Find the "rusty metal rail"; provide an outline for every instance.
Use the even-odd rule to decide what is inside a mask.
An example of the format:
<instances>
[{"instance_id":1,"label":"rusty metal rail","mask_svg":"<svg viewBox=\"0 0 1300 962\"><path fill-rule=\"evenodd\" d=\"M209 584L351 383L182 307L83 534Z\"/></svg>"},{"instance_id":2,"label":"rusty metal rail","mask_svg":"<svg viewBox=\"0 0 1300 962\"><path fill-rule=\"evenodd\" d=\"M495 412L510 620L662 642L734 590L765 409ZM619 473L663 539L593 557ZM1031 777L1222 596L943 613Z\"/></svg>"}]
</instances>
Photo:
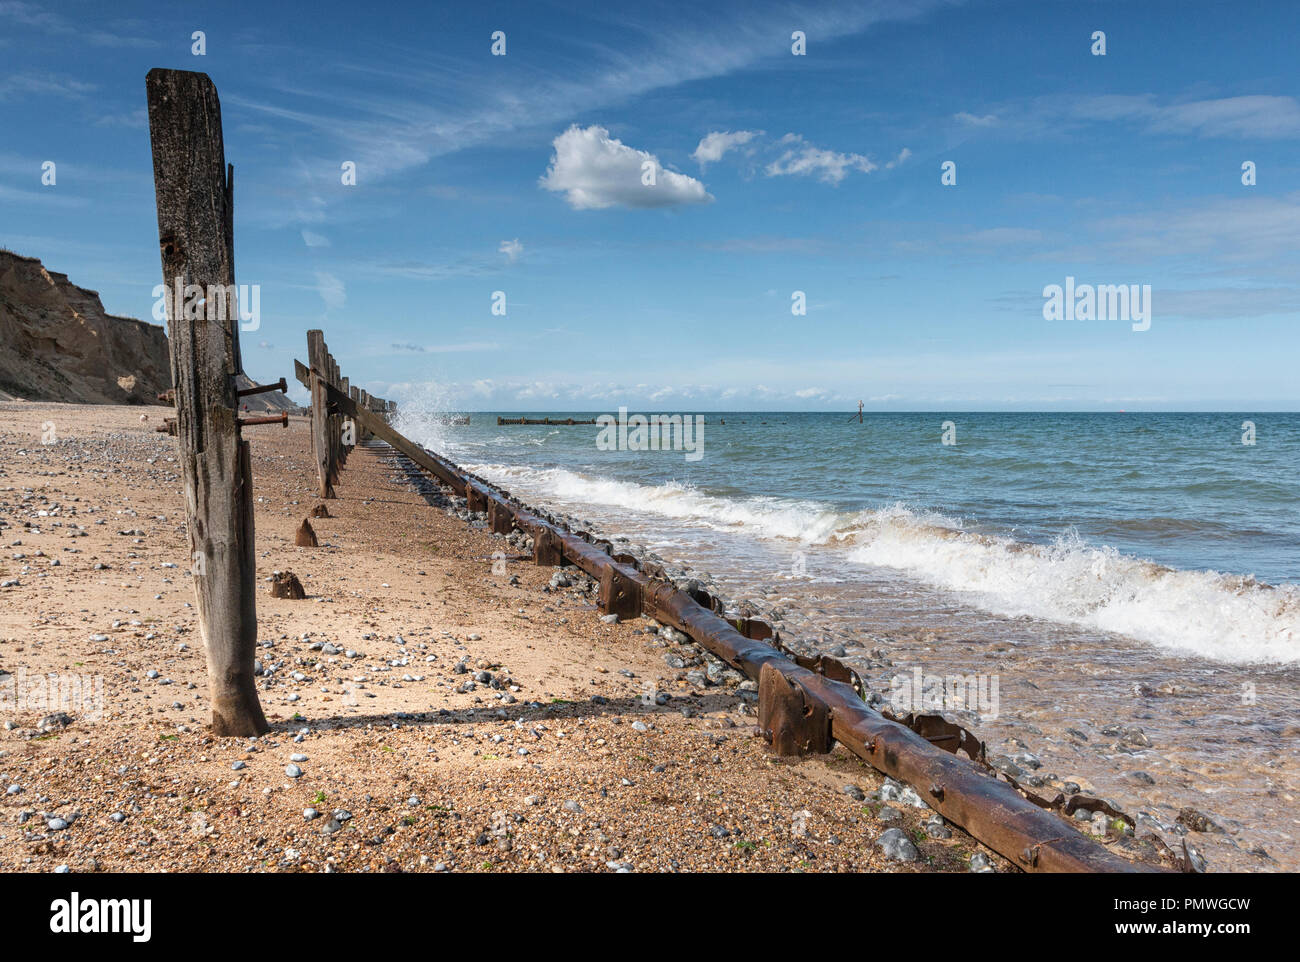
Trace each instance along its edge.
<instances>
[{"instance_id":1,"label":"rusty metal rail","mask_svg":"<svg viewBox=\"0 0 1300 962\"><path fill-rule=\"evenodd\" d=\"M827 752L836 740L874 768L913 787L932 809L1028 872L1162 872L1164 866L1127 859L1067 824L1053 810L1071 812L1077 807L1112 811L1103 801L1078 796L1045 800L1000 777L984 763L984 747L974 736L934 715L892 719L867 706L856 674L835 659L797 657L783 647L769 623L747 619L726 620L720 600L700 590L688 594L672 583L661 569L628 555L613 554L613 546L538 512L493 485L404 437L379 416L359 405L315 371L295 363L298 379L305 385L324 385L330 411L339 412L405 455L467 501L469 510L487 513L490 529L504 535L517 528L533 538L536 565L575 565L598 582L601 609L625 617L645 615L682 632L716 656L759 683L760 732L782 753Z\"/></svg>"}]
</instances>

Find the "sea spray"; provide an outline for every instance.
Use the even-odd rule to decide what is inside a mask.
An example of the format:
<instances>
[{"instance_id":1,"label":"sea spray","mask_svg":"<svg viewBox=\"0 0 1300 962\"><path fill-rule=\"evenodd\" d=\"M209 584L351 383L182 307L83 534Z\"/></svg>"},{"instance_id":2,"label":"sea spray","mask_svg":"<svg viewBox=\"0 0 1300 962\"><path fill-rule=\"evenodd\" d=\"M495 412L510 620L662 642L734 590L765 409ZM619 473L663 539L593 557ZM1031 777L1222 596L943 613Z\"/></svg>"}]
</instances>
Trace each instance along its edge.
<instances>
[{"instance_id":1,"label":"sea spray","mask_svg":"<svg viewBox=\"0 0 1300 962\"><path fill-rule=\"evenodd\" d=\"M767 497L730 498L711 495L677 480L649 486L561 468L476 463L470 469L527 497L566 508L639 519L659 529L666 524L731 533L744 538L791 540L826 554L809 556L809 569L842 581L858 566L897 570L922 583L948 591L978 609L1009 617L1028 616L1122 634L1159 647L1232 663L1300 663L1300 588L1293 584L1271 586L1213 571L1189 571L1164 566L1087 541L1069 530L1046 546L967 530L960 520L900 504L856 512L840 512L821 502Z\"/></svg>"}]
</instances>

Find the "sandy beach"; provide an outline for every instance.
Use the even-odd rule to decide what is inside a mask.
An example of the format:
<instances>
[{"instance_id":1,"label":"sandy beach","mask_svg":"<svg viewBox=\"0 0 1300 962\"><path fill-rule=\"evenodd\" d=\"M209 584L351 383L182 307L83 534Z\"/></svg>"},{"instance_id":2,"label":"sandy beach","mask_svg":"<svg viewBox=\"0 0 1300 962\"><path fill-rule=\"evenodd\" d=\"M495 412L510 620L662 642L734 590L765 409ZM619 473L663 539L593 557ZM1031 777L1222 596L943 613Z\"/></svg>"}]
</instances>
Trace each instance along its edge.
<instances>
[{"instance_id":1,"label":"sandy beach","mask_svg":"<svg viewBox=\"0 0 1300 962\"><path fill-rule=\"evenodd\" d=\"M325 518L312 519L320 547L294 547L295 531L317 502L306 420L250 430L256 505L260 699L273 728L261 739L211 737L204 653L195 618L174 439L154 431L168 409L16 403L0 404L0 685L11 682L0 734L0 870L7 871L591 871L971 871L971 863L1013 870L955 826L942 826L841 747L825 758L776 760L753 733L755 691L683 638L664 637L650 619L606 624L579 575L569 587L551 587L553 569L537 567L485 530L468 526L422 495L388 448L356 448ZM65 711L40 703L34 680L52 673L102 693L102 714L91 697ZM917 851L911 860L888 857L876 841L891 828L902 829ZM303 601L272 598L270 578L291 570L306 588Z\"/></svg>"}]
</instances>

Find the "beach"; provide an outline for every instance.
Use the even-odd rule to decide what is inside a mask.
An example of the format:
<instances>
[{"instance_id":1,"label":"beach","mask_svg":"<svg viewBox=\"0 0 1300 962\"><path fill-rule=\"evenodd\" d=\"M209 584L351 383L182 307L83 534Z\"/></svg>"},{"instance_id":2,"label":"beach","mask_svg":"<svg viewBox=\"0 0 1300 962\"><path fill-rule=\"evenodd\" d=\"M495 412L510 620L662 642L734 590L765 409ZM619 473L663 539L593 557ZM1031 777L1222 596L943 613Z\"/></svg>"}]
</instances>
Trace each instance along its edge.
<instances>
[{"instance_id":1,"label":"beach","mask_svg":"<svg viewBox=\"0 0 1300 962\"><path fill-rule=\"evenodd\" d=\"M0 403L0 685L7 694L0 737L0 866L5 871L598 871L1011 871L1008 864L844 751L799 760L775 759L754 732L756 691L689 643L642 618L615 625L601 618L585 578L535 566L498 537L448 514L436 490L384 447L354 449L341 476L338 499L318 501L306 419L250 430L257 550L259 695L272 730L260 738L215 738L207 731L206 666L195 613L175 440L155 431L170 408ZM269 591L273 572L297 575L306 598L273 598ZM319 547L295 547L295 531L322 502L331 516L311 519ZM53 683L75 691L77 703L64 709L49 702ZM897 828L910 845L877 845Z\"/></svg>"}]
</instances>

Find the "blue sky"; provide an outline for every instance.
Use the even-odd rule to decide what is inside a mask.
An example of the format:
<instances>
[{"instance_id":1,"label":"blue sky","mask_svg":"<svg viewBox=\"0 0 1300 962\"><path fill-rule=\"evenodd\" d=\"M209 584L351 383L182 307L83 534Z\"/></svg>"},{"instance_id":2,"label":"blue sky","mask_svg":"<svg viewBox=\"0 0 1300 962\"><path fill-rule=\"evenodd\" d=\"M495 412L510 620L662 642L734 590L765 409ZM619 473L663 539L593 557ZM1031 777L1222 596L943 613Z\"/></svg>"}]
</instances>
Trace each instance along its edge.
<instances>
[{"instance_id":1,"label":"blue sky","mask_svg":"<svg viewBox=\"0 0 1300 962\"><path fill-rule=\"evenodd\" d=\"M457 12L420 4L314 4L0 3L0 242L99 292L110 312L149 318L160 273L143 77L155 65L208 72L221 94L227 159L236 166L236 281L261 286L261 330L243 334L245 367L258 380L290 375L310 327L320 326L351 379L380 395L468 410L853 410L860 398L872 409L1298 409L1300 216L1300 4L968 2L617 4L478 3ZM1136 333L1125 320L1044 321L1042 288L1070 276L1082 283L1151 285L1151 329ZM791 315L792 292L806 292L807 315ZM57 185L40 184L45 160L57 162ZM1091 54L1093 31L1106 32L1106 56ZM342 162L356 163L356 186L341 184ZM191 54L193 31L206 32L206 55ZM956 164L956 186L941 184L943 162ZM493 291L505 292L506 316L492 314ZM505 57L490 52L496 30L506 33ZM1256 164L1256 185L1242 185L1243 162ZM806 34L806 54L792 54L792 32ZM644 160L657 174L653 188L639 182Z\"/></svg>"}]
</instances>

